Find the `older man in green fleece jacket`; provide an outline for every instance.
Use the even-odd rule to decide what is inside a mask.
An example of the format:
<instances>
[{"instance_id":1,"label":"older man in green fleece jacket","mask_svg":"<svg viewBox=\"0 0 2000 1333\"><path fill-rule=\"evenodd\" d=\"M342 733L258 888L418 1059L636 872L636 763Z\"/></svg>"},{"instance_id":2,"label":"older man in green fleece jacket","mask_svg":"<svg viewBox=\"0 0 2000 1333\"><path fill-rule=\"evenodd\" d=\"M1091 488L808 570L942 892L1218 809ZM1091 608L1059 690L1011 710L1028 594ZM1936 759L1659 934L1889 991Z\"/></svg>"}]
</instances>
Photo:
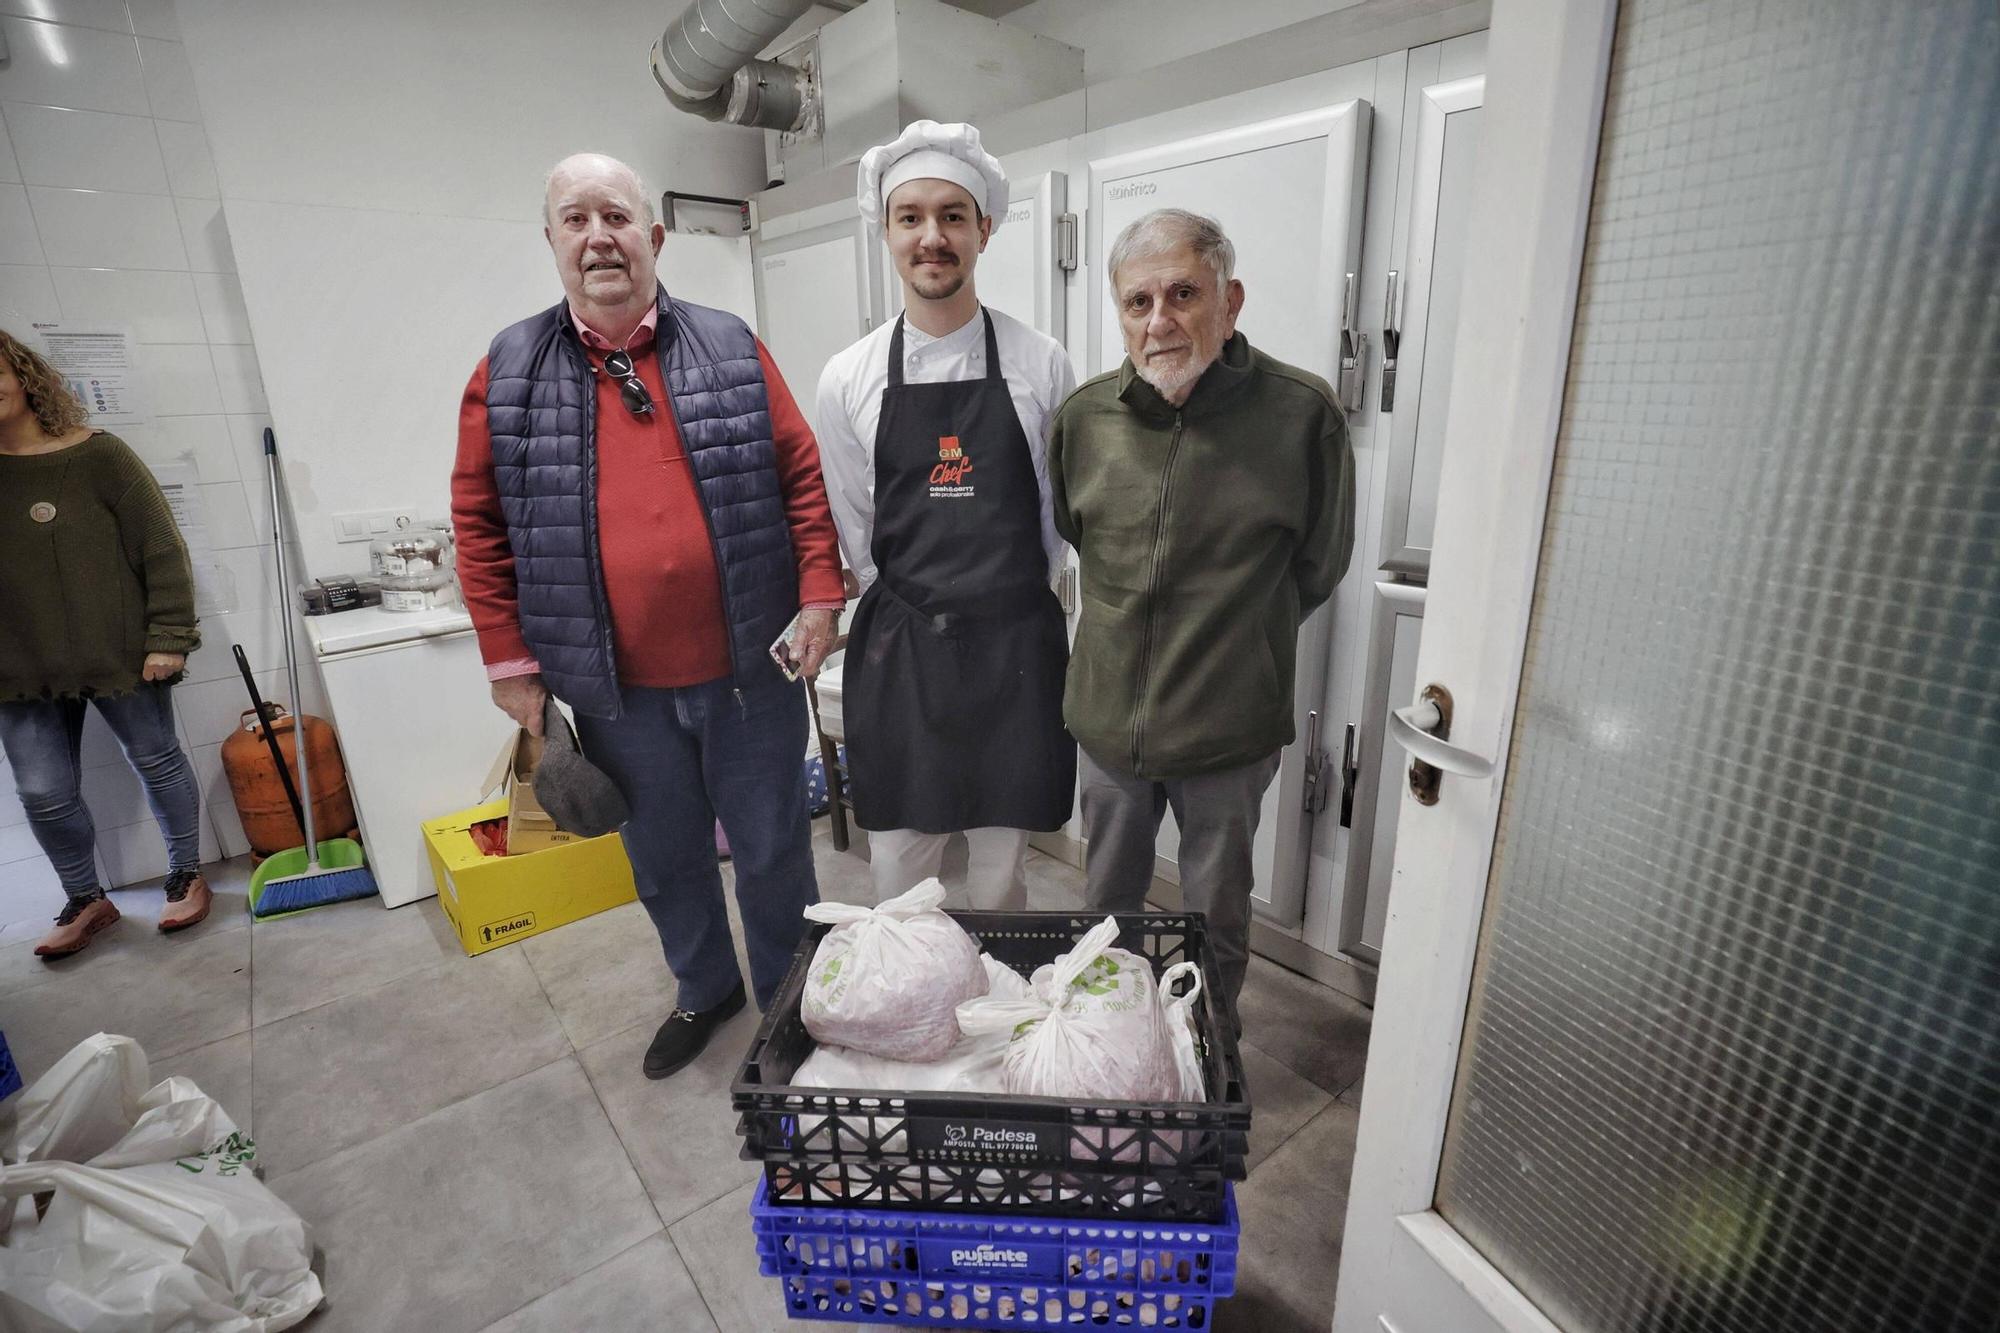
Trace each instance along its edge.
<instances>
[{"instance_id":1,"label":"older man in green fleece jacket","mask_svg":"<svg viewBox=\"0 0 2000 1333\"><path fill-rule=\"evenodd\" d=\"M1064 717L1081 750L1082 808L1089 845L1086 895L1093 911L1139 911L1151 883L1158 826L1170 805L1180 829L1180 882L1188 908L1204 912L1232 1011L1247 969L1253 841L1263 796L1294 733L1292 706L1296 637L1303 620L1327 598L1346 570L1353 542L1354 466L1343 415L1325 380L1257 352L1235 328L1245 289L1233 276L1234 248L1213 219L1165 208L1131 223L1113 244L1107 268L1128 354L1120 368L1084 383L1060 408L1048 449L1056 527L1079 550L1083 610L1067 675Z\"/></svg>"}]
</instances>

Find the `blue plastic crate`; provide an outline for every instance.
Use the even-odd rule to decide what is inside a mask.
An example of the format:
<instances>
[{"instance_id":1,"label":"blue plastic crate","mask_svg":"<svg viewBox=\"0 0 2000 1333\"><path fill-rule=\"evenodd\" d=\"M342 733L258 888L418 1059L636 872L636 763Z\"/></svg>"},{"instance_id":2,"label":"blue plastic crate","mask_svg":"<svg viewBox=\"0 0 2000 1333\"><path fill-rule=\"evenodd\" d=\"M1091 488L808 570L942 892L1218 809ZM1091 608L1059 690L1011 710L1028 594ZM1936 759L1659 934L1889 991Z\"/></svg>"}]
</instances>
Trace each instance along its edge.
<instances>
[{"instance_id":1,"label":"blue plastic crate","mask_svg":"<svg viewBox=\"0 0 2000 1333\"><path fill-rule=\"evenodd\" d=\"M5 1041L4 1032L0 1032L0 1100L20 1090L23 1085L21 1077Z\"/></svg>"},{"instance_id":2,"label":"blue plastic crate","mask_svg":"<svg viewBox=\"0 0 2000 1333\"><path fill-rule=\"evenodd\" d=\"M763 1275L778 1278L790 1317L868 1323L996 1329L1081 1326L1186 1329L1208 1328L1213 1303L1234 1293L1240 1227L1232 1190L1227 1191L1222 1223L1077 1218L770 1206L766 1183L760 1183L750 1209Z\"/></svg>"}]
</instances>

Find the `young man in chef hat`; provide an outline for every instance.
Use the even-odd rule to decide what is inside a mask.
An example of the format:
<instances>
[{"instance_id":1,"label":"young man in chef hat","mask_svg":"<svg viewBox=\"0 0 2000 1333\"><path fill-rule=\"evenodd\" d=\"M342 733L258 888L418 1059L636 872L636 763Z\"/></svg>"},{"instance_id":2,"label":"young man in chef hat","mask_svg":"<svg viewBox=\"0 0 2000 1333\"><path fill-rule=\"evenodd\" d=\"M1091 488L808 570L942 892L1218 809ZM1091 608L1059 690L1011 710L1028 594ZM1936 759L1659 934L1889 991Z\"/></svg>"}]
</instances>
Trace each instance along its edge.
<instances>
[{"instance_id":1,"label":"young man in chef hat","mask_svg":"<svg viewBox=\"0 0 2000 1333\"><path fill-rule=\"evenodd\" d=\"M1055 411L1076 385L1074 371L1060 343L978 300L976 263L1009 207L1006 175L972 126L924 121L863 156L857 198L862 215L880 228L902 286L903 313L831 359L819 381L817 413L822 466L845 560L862 587L842 673L848 766L857 823L868 830L878 898L886 899L937 873L948 836L963 831L968 843L967 897L977 909L1025 908L1024 864L1029 832L1060 829L1072 811L1077 752L1060 716L1067 652L1064 615L1050 587L1064 550L1052 517L1046 442Z\"/></svg>"}]
</instances>

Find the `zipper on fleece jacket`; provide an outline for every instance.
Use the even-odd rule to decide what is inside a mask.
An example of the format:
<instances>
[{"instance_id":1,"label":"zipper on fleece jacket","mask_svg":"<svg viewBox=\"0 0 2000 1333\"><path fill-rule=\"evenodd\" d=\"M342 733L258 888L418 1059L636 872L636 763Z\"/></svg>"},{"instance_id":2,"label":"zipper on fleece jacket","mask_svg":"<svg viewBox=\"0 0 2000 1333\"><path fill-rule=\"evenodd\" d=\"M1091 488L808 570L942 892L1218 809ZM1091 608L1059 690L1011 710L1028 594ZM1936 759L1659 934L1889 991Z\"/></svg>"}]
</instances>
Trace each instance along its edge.
<instances>
[{"instance_id":1,"label":"zipper on fleece jacket","mask_svg":"<svg viewBox=\"0 0 2000 1333\"><path fill-rule=\"evenodd\" d=\"M1137 683L1138 690L1132 731L1131 750L1134 773L1144 772L1141 765L1141 741L1149 689L1150 662L1157 613L1159 580L1164 556L1164 537L1173 479L1173 469L1182 435L1183 415L1177 410L1164 465L1149 574L1146 618Z\"/></svg>"}]
</instances>

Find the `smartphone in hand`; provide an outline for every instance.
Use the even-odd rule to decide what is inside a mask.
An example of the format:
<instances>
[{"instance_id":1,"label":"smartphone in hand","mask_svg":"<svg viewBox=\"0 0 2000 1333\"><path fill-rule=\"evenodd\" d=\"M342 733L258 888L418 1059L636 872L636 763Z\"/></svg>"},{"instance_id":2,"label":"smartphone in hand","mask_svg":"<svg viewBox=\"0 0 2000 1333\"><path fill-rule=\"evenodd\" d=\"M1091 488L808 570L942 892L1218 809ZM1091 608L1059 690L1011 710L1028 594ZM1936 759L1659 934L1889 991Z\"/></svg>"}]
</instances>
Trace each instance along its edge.
<instances>
[{"instance_id":1,"label":"smartphone in hand","mask_svg":"<svg viewBox=\"0 0 2000 1333\"><path fill-rule=\"evenodd\" d=\"M788 682L796 682L800 677L800 666L793 646L803 612L795 615L769 649L770 655Z\"/></svg>"}]
</instances>

